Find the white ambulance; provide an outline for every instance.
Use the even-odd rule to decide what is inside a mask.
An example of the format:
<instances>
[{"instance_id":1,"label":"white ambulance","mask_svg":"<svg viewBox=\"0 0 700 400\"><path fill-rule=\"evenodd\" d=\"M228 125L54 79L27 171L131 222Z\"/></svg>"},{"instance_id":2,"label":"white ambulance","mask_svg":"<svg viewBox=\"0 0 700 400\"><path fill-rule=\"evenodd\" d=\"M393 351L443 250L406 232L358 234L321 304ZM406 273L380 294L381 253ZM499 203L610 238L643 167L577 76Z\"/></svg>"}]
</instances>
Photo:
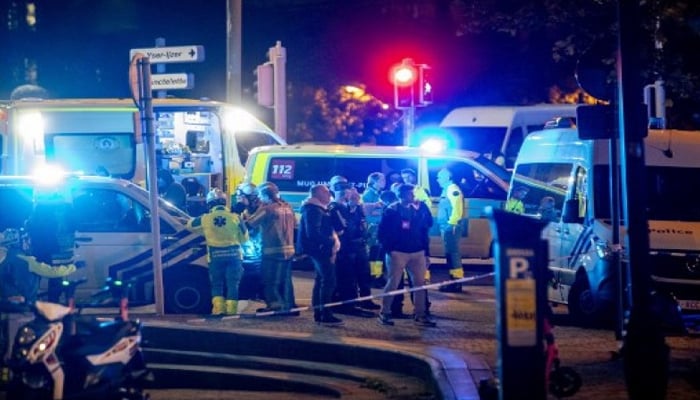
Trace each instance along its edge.
<instances>
[{"instance_id":1,"label":"white ambulance","mask_svg":"<svg viewBox=\"0 0 700 400\"><path fill-rule=\"evenodd\" d=\"M139 112L131 99L26 99L0 104L0 143L2 154L0 161L0 173L4 175L30 175L41 164L54 164L66 171L87 174L107 173L113 177L127 179L139 184L145 184L146 169ZM193 210L200 210L204 195L213 187L222 188L232 195L245 173L244 166L250 150L256 146L286 143L262 122L241 108L217 101L169 98L153 100L157 167L171 172L174 178L185 186L188 193L188 205Z\"/></svg>"},{"instance_id":2,"label":"white ambulance","mask_svg":"<svg viewBox=\"0 0 700 400\"><path fill-rule=\"evenodd\" d=\"M444 167L452 171L454 180L462 189L465 199L465 229L460 244L460 251L463 258L487 259L492 257L492 242L489 226L484 211L486 206L501 207L507 195L510 173L487 159L477 158L477 153L454 150L444 150L437 153L421 148L407 147L298 144L282 146L264 146L252 150L246 166L248 179L257 185L266 181L273 182L279 187L282 197L298 211L303 199L308 197L309 189L316 184L326 184L333 175L343 175L361 193L365 189L368 175L374 172L382 172L387 178L387 190L393 181L401 180L400 171L405 168L413 169L417 173L418 184L430 192L432 199L432 211L435 216L441 189L437 181L437 172ZM433 257L444 257L444 251L436 223L431 233L430 250Z\"/></svg>"},{"instance_id":3,"label":"white ambulance","mask_svg":"<svg viewBox=\"0 0 700 400\"><path fill-rule=\"evenodd\" d=\"M526 214L539 218L544 215L540 205L554 200L554 212L548 212L551 221L543 231L543 238L549 240L549 267L553 275L549 290L549 301L568 304L570 313L582 323L596 322L610 317L609 313L614 311L618 293L615 267L610 261L613 250L610 201L609 152L607 140L580 140L576 129L551 129L531 134L525 140L518 156L511 184L510 197L521 185L529 189L523 201ZM700 312L700 206L696 194L700 181L700 131L650 130L645 142L647 201L652 278L657 292L676 301L685 312Z\"/></svg>"}]
</instances>

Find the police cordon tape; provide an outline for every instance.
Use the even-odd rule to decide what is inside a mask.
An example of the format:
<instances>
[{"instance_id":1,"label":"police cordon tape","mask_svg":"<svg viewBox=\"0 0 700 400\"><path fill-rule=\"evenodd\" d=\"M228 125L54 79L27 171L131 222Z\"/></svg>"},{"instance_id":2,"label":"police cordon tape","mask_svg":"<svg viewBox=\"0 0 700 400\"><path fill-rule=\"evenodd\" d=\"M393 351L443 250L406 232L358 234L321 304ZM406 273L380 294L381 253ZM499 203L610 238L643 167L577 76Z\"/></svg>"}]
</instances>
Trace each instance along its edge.
<instances>
[{"instance_id":1,"label":"police cordon tape","mask_svg":"<svg viewBox=\"0 0 700 400\"><path fill-rule=\"evenodd\" d=\"M483 279L495 276L495 271L490 273L482 274L451 280L428 284L422 286L395 290L385 293L360 297L349 300L333 302L318 306L305 306L292 308L288 310L270 311L251 313L244 313L232 315L219 315L187 320L188 323L198 323L213 319L219 321L247 318L252 318L288 315L292 313L324 308L330 308L358 302L402 294L410 293L421 290L435 289L452 284L459 284Z\"/></svg>"}]
</instances>

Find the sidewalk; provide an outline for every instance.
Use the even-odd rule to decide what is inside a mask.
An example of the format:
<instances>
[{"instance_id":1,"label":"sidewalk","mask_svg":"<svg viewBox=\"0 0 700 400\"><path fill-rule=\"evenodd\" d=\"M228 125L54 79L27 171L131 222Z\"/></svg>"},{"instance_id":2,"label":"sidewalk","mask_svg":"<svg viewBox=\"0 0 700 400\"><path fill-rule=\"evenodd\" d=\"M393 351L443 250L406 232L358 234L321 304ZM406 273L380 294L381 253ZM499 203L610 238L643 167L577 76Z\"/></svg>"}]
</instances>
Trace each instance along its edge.
<instances>
[{"instance_id":1,"label":"sidewalk","mask_svg":"<svg viewBox=\"0 0 700 400\"><path fill-rule=\"evenodd\" d=\"M373 318L338 315L346 323L341 327L324 327L314 324L311 311L302 311L299 317L252 317L256 309L265 305L260 302L242 302L240 312L247 315L240 318L225 318L218 320L204 320L196 316L168 316L156 318L160 322L178 323L193 329L202 328L263 335L332 344L338 344L414 354L434 361L432 373L446 399L478 399L478 382L496 374L497 350L495 320L495 305L492 281L482 282L472 282L464 287L464 293L444 293L430 289L431 310L438 324L435 328L416 327L411 320L395 320L396 326L382 326ZM554 328L563 365L573 367L583 377L583 386L573 399L628 399L620 361L611 360L610 351L615 350L616 343L610 331L561 326ZM700 338L667 338L672 350L668 394L669 399L700 399L700 383L693 387L692 378L687 378L694 368L693 361L700 360ZM295 294L299 305L308 306L313 282L313 271L294 271ZM403 312L411 313L411 302L406 300ZM372 293L379 294L381 290L375 289ZM150 318L144 318L147 326ZM555 313L563 312L555 308Z\"/></svg>"}]
</instances>

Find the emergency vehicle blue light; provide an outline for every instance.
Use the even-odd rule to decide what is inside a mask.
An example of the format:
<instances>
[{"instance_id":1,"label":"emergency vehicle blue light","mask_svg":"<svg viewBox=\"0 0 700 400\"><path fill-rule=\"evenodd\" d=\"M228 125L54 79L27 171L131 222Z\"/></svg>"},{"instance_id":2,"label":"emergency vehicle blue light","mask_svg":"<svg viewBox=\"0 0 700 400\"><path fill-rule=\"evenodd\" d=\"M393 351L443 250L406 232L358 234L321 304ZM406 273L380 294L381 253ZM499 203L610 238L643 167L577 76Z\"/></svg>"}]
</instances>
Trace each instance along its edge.
<instances>
[{"instance_id":1,"label":"emergency vehicle blue light","mask_svg":"<svg viewBox=\"0 0 700 400\"><path fill-rule=\"evenodd\" d=\"M447 130L434 126L432 127L425 127L418 130L412 135L411 144L427 151L435 153L439 153L449 149L453 149L456 147L453 135Z\"/></svg>"},{"instance_id":2,"label":"emergency vehicle blue light","mask_svg":"<svg viewBox=\"0 0 700 400\"><path fill-rule=\"evenodd\" d=\"M42 165L35 169L32 175L37 182L41 184L48 185L52 185L58 183L64 179L67 175L65 171L61 168L57 166L53 165Z\"/></svg>"}]
</instances>

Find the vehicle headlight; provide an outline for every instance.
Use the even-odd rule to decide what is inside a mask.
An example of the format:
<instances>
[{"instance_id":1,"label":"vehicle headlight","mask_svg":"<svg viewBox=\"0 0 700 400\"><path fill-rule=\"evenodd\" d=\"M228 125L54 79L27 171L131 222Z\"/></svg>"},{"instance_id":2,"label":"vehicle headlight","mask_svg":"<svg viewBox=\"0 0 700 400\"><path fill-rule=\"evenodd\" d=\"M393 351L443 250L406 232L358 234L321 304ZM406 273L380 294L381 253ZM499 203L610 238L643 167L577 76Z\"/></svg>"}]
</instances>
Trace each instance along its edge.
<instances>
[{"instance_id":1,"label":"vehicle headlight","mask_svg":"<svg viewBox=\"0 0 700 400\"><path fill-rule=\"evenodd\" d=\"M36 333L32 328L25 326L20 331L17 335L16 339L17 343L21 345L25 345L30 343L37 339Z\"/></svg>"},{"instance_id":2,"label":"vehicle headlight","mask_svg":"<svg viewBox=\"0 0 700 400\"><path fill-rule=\"evenodd\" d=\"M615 254L620 253L622 249L620 245L612 245L609 241L597 238L593 238L596 253L599 258L603 260L610 260Z\"/></svg>"}]
</instances>

